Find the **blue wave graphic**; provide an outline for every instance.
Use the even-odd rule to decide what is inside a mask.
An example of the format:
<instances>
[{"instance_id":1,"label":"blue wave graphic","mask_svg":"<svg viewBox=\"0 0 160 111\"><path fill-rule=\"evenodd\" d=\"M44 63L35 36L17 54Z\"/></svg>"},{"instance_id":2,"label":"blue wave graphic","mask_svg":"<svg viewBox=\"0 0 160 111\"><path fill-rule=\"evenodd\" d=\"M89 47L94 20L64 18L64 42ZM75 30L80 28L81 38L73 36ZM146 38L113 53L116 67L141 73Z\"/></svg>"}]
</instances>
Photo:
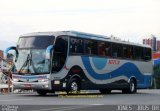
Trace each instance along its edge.
<instances>
[{"instance_id":1,"label":"blue wave graphic","mask_svg":"<svg viewBox=\"0 0 160 111\"><path fill-rule=\"evenodd\" d=\"M120 76L125 76L129 78L132 76L134 76L139 80L138 83L138 84L142 85L150 79L151 79L151 76L145 75L142 74L139 70L135 64L131 63L130 62L126 63L117 69L109 73L99 74L95 72L90 63L89 57L84 56L84 58L82 55L81 59L82 57L82 61L84 65L87 70L87 71L90 75L92 77L95 79L100 80L104 80L111 79L110 76L113 78ZM149 85L150 84L146 83L145 85ZM147 79L148 80L145 80L145 76Z\"/></svg>"},{"instance_id":2,"label":"blue wave graphic","mask_svg":"<svg viewBox=\"0 0 160 111\"><path fill-rule=\"evenodd\" d=\"M102 69L106 66L107 62L107 58L104 58L92 57L92 61L95 67L100 70Z\"/></svg>"}]
</instances>

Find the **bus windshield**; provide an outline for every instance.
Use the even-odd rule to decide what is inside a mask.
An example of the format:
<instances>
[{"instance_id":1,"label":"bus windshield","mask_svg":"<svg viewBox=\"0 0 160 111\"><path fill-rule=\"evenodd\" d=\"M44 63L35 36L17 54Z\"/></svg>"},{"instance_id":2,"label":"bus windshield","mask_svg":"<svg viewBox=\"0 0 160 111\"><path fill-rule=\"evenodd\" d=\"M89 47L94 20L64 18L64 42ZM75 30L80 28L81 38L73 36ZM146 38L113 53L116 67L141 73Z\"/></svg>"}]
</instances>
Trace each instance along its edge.
<instances>
[{"instance_id":1,"label":"bus windshield","mask_svg":"<svg viewBox=\"0 0 160 111\"><path fill-rule=\"evenodd\" d=\"M48 73L49 71L49 61L45 59L45 49L35 49L29 50L23 49L25 50L19 50L19 55L17 61L15 63L14 70L13 72L22 74L23 73L33 73L31 74L36 73L34 74L41 73Z\"/></svg>"},{"instance_id":2,"label":"bus windshield","mask_svg":"<svg viewBox=\"0 0 160 111\"><path fill-rule=\"evenodd\" d=\"M36 36L38 37L25 37L20 38L17 46L18 48L18 52L19 54L17 60L14 65L13 69L13 73L22 74L42 74L49 73L50 66L50 62L47 58L46 60L46 50L47 46L52 45L54 41L53 35L52 38L50 36L44 37L39 36L41 37Z\"/></svg>"}]
</instances>

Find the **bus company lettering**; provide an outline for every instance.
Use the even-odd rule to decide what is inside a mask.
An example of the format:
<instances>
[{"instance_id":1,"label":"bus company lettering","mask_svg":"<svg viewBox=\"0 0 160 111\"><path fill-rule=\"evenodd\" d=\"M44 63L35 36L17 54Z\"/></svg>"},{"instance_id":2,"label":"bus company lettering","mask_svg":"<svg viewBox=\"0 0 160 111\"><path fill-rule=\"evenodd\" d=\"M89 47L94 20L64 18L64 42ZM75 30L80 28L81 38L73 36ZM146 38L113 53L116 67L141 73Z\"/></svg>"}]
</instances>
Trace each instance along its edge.
<instances>
[{"instance_id":1,"label":"bus company lettering","mask_svg":"<svg viewBox=\"0 0 160 111\"><path fill-rule=\"evenodd\" d=\"M120 60L113 59L109 59L111 60L108 60L108 64L120 65L118 64L120 64Z\"/></svg>"}]
</instances>

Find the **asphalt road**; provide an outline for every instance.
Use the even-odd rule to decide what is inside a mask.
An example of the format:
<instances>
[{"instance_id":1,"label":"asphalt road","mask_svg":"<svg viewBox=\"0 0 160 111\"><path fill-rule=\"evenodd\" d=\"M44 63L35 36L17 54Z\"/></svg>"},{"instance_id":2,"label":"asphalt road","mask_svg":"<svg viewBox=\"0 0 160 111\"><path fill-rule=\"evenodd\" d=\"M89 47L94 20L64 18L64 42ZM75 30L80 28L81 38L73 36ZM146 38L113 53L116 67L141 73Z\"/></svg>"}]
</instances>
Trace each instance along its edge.
<instances>
[{"instance_id":1,"label":"asphalt road","mask_svg":"<svg viewBox=\"0 0 160 111\"><path fill-rule=\"evenodd\" d=\"M40 96L35 93L7 94L4 95L0 94L0 105L2 105L0 109L10 108L14 107L18 109L14 111L18 111L66 111L72 111L76 110L77 111L81 111L83 108L83 111L99 111L105 109L105 111L112 111L111 109L109 110L109 107L113 107L110 105L115 105L113 111L115 110L120 106L125 104L125 108L130 108L130 105L142 105L142 109L146 108L150 105L157 105L157 110L154 111L159 111L160 109L160 90L150 90L146 89L148 90L140 90L135 94L123 94L119 91L115 91L111 94L103 95L97 92L83 93L78 95L74 95L58 94L60 93L54 94L49 94L46 96ZM133 109L138 106L134 106L136 107L131 108ZM23 106L18 106L21 105ZM2 110L5 111L7 110ZM138 111L140 110L135 110Z\"/></svg>"}]
</instances>

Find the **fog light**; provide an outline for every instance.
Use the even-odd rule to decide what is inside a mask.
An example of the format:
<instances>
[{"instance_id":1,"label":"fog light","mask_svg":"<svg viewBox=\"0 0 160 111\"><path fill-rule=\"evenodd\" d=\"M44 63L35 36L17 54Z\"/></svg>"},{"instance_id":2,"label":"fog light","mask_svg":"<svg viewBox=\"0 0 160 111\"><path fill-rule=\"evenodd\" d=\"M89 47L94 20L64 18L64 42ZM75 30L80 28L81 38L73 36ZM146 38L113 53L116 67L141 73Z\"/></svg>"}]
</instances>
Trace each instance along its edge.
<instances>
[{"instance_id":1,"label":"fog light","mask_svg":"<svg viewBox=\"0 0 160 111\"><path fill-rule=\"evenodd\" d=\"M60 84L60 81L54 81L54 84Z\"/></svg>"}]
</instances>

